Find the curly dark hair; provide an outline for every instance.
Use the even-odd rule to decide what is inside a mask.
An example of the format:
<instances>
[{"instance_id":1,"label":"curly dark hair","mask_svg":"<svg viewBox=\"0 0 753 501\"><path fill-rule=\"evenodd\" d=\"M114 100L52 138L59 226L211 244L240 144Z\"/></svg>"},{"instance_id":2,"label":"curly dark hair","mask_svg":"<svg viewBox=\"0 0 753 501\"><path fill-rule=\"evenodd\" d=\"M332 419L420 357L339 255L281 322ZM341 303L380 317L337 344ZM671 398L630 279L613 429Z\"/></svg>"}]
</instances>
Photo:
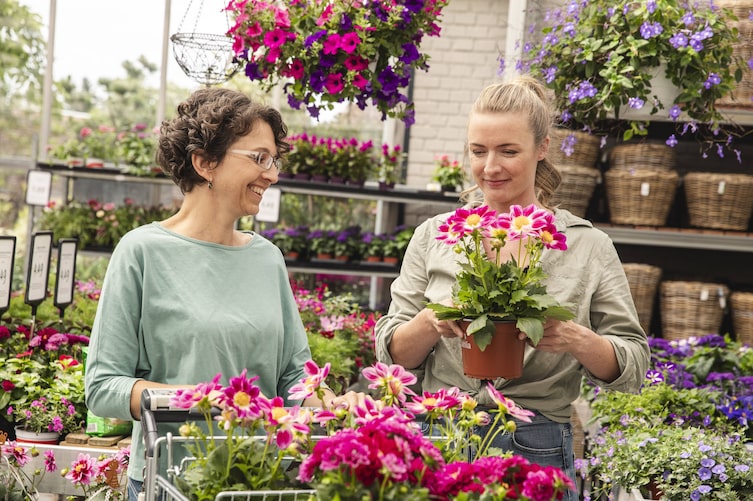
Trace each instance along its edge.
<instances>
[{"instance_id":1,"label":"curly dark hair","mask_svg":"<svg viewBox=\"0 0 753 501\"><path fill-rule=\"evenodd\" d=\"M273 108L253 101L241 92L224 88L203 88L193 93L177 107L177 114L173 119L162 121L156 157L157 162L163 172L173 180L183 193L189 192L196 186L207 182L195 170L191 161L192 153L197 152L212 162L221 162L231 144L251 131L257 121L261 120L269 124L273 132L278 156L282 157L290 151L290 145L285 140L288 130L279 112Z\"/></svg>"}]
</instances>

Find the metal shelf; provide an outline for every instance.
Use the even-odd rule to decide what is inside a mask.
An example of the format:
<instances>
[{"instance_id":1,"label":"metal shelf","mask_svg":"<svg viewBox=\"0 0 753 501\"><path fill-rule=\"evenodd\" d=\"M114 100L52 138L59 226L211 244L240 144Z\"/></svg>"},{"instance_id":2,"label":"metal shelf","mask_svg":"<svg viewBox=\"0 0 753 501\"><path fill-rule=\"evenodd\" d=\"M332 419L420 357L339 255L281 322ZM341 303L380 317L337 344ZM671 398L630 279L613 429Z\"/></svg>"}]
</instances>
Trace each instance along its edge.
<instances>
[{"instance_id":1,"label":"metal shelf","mask_svg":"<svg viewBox=\"0 0 753 501\"><path fill-rule=\"evenodd\" d=\"M361 264L357 262L320 261L319 262L286 260L286 265L289 272L299 272L313 274L326 274L335 275L380 277L393 278L397 277L399 273L399 267L391 265L369 264Z\"/></svg>"},{"instance_id":2,"label":"metal shelf","mask_svg":"<svg viewBox=\"0 0 753 501\"><path fill-rule=\"evenodd\" d=\"M753 234L741 232L703 230L672 228L639 228L604 225L595 225L610 236L615 244L639 245L653 247L659 246L663 247L686 248L735 252L744 252L753 253Z\"/></svg>"}]
</instances>

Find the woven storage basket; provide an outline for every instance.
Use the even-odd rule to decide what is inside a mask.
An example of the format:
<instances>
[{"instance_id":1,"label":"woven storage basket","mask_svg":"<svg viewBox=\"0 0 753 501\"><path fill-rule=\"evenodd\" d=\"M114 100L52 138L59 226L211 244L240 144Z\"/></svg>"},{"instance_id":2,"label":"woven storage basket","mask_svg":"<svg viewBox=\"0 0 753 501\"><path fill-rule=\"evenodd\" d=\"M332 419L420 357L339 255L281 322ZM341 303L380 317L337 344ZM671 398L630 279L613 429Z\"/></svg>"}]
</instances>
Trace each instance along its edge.
<instances>
[{"instance_id":1,"label":"woven storage basket","mask_svg":"<svg viewBox=\"0 0 753 501\"><path fill-rule=\"evenodd\" d=\"M730 302L732 313L732 318L733 328L737 341L747 344L753 347L753 292L733 292L730 297Z\"/></svg>"},{"instance_id":2,"label":"woven storage basket","mask_svg":"<svg viewBox=\"0 0 753 501\"><path fill-rule=\"evenodd\" d=\"M753 209L753 176L744 174L713 173L703 172L692 172L685 175L684 180L684 186L691 225L697 227L746 231Z\"/></svg>"},{"instance_id":3,"label":"woven storage basket","mask_svg":"<svg viewBox=\"0 0 753 501\"><path fill-rule=\"evenodd\" d=\"M609 157L609 163L610 169L644 169L667 170L673 169L675 161L675 150L662 143L641 142L632 144L621 144L614 147L610 150Z\"/></svg>"},{"instance_id":4,"label":"woven storage basket","mask_svg":"<svg viewBox=\"0 0 753 501\"><path fill-rule=\"evenodd\" d=\"M551 139L547 156L551 163L558 167L562 165L572 165L588 167L593 167L597 164L600 148L600 137L580 131L574 131L569 129L553 128L550 132ZM562 141L572 135L575 139L572 153L568 156L561 149Z\"/></svg>"},{"instance_id":5,"label":"woven storage basket","mask_svg":"<svg viewBox=\"0 0 753 501\"><path fill-rule=\"evenodd\" d=\"M729 291L728 287L722 284L714 283L678 281L663 281L660 286L661 292L660 300L662 321L662 336L666 339L683 339L693 336L697 337L719 332L723 318L726 301Z\"/></svg>"},{"instance_id":6,"label":"woven storage basket","mask_svg":"<svg viewBox=\"0 0 753 501\"><path fill-rule=\"evenodd\" d=\"M555 164L555 166L562 176L562 182L552 196L552 203L570 211L575 215L580 217L584 217L590 200L593 194L596 185L600 180L601 174L599 169L593 168L570 165L561 165Z\"/></svg>"},{"instance_id":7,"label":"woven storage basket","mask_svg":"<svg viewBox=\"0 0 753 501\"><path fill-rule=\"evenodd\" d=\"M732 92L723 96L715 102L717 106L727 108L741 108L748 109L753 107L752 95L753 97L753 72L746 63L753 57L753 22L750 18L750 14L753 10L753 1L739 0L718 0L714 2L717 7L729 9L738 19L737 21L729 21L730 26L738 28L738 37L737 42L733 44L733 56L741 59L742 80L736 84Z\"/></svg>"},{"instance_id":8,"label":"woven storage basket","mask_svg":"<svg viewBox=\"0 0 753 501\"><path fill-rule=\"evenodd\" d=\"M647 264L633 263L623 263L623 268L627 277L633 299L638 315L640 323L645 332L649 334L656 293L662 272L661 268Z\"/></svg>"},{"instance_id":9,"label":"woven storage basket","mask_svg":"<svg viewBox=\"0 0 753 501\"><path fill-rule=\"evenodd\" d=\"M630 170L610 169L604 175L607 198L611 223L618 224L660 226L665 224L679 181L679 175L674 171L665 171L641 169Z\"/></svg>"}]
</instances>

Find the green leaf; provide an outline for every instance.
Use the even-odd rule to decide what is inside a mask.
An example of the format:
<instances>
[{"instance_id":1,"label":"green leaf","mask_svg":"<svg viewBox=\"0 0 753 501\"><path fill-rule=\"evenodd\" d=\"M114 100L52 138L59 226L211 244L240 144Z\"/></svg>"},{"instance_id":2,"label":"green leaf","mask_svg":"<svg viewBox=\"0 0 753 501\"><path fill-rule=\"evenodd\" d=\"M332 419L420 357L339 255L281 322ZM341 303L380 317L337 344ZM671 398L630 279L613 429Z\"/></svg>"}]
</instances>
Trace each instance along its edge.
<instances>
[{"instance_id":1,"label":"green leaf","mask_svg":"<svg viewBox=\"0 0 753 501\"><path fill-rule=\"evenodd\" d=\"M518 329L526 334L535 347L543 337L543 325L544 321L539 319L525 317L518 319L516 325Z\"/></svg>"}]
</instances>

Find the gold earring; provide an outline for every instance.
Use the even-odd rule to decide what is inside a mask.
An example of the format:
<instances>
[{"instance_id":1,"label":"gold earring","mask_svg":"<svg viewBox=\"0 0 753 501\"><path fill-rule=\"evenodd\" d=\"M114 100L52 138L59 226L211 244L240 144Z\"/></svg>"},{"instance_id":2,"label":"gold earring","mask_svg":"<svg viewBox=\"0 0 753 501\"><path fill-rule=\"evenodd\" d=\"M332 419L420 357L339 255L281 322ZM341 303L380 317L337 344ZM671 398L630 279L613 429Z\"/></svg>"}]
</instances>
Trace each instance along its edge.
<instances>
[{"instance_id":1,"label":"gold earring","mask_svg":"<svg viewBox=\"0 0 753 501\"><path fill-rule=\"evenodd\" d=\"M213 189L213 182L210 180L208 183L208 187L210 190Z\"/></svg>"}]
</instances>

